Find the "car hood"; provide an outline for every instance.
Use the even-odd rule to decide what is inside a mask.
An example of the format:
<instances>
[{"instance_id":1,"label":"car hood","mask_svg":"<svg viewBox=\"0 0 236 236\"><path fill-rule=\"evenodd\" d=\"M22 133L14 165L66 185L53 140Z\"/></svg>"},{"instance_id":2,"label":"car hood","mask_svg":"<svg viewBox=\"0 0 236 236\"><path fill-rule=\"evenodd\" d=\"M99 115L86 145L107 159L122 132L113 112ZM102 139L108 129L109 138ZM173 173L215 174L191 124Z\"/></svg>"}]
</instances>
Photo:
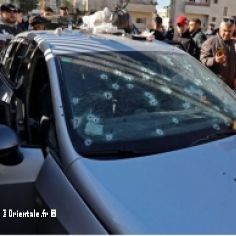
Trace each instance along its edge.
<instances>
[{"instance_id":1,"label":"car hood","mask_svg":"<svg viewBox=\"0 0 236 236\"><path fill-rule=\"evenodd\" d=\"M72 182L76 180L77 188L98 217L111 233L127 233L182 234L226 234L231 233L236 234L236 137L232 137L185 149L154 155L127 159L111 160L105 160L79 159L72 165L69 172ZM76 178L79 170L81 176Z\"/></svg>"}]
</instances>

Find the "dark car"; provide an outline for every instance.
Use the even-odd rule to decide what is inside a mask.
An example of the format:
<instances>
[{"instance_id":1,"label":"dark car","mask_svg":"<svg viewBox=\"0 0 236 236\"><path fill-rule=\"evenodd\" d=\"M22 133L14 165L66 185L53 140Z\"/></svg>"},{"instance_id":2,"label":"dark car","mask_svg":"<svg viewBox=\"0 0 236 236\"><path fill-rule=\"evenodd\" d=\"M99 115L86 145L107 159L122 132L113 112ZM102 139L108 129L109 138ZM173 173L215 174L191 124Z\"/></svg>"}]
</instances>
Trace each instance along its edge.
<instances>
[{"instance_id":1,"label":"dark car","mask_svg":"<svg viewBox=\"0 0 236 236\"><path fill-rule=\"evenodd\" d=\"M106 34L101 35L56 30L56 32L29 32L18 35L3 52L0 79L0 167L0 208L2 212L0 223L0 233L23 234L31 233L48 234L221 234L236 234L236 135L236 97L233 91L210 71L193 58L177 48L156 41L150 42L133 40L125 37Z\"/></svg>"}]
</instances>

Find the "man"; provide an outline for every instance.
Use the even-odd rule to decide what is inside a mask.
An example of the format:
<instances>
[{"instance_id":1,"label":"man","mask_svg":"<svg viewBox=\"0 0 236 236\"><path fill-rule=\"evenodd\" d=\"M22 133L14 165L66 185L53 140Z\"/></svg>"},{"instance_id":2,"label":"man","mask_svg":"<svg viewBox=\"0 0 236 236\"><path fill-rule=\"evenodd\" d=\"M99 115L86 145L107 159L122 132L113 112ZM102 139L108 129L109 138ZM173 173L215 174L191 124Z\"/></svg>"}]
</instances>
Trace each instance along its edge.
<instances>
[{"instance_id":1,"label":"man","mask_svg":"<svg viewBox=\"0 0 236 236\"><path fill-rule=\"evenodd\" d=\"M174 28L171 23L170 23L169 27L166 33L165 34L165 38L168 40L173 40L174 36L174 31L175 33Z\"/></svg>"},{"instance_id":2,"label":"man","mask_svg":"<svg viewBox=\"0 0 236 236\"><path fill-rule=\"evenodd\" d=\"M187 16L180 15L182 16L178 16L176 20L176 32L175 39L182 38L189 38L188 20L186 17Z\"/></svg>"},{"instance_id":3,"label":"man","mask_svg":"<svg viewBox=\"0 0 236 236\"><path fill-rule=\"evenodd\" d=\"M173 40L166 40L166 42L177 46L187 52L191 54L193 46L193 43L191 38L188 26L188 20L185 16L181 15L182 16L177 17L176 22L176 32L174 36Z\"/></svg>"},{"instance_id":4,"label":"man","mask_svg":"<svg viewBox=\"0 0 236 236\"><path fill-rule=\"evenodd\" d=\"M30 19L30 25L31 25L33 30L45 30L45 25L51 22L47 19L41 16L36 16Z\"/></svg>"},{"instance_id":5,"label":"man","mask_svg":"<svg viewBox=\"0 0 236 236\"><path fill-rule=\"evenodd\" d=\"M52 9L53 8L48 7L44 7L44 8L41 14L42 17L46 17L53 16L54 12Z\"/></svg>"},{"instance_id":6,"label":"man","mask_svg":"<svg viewBox=\"0 0 236 236\"><path fill-rule=\"evenodd\" d=\"M189 28L190 36L193 41L194 45L192 50L193 51L189 53L194 57L199 60L200 56L200 53L201 47L203 43L207 38L205 34L202 32L201 27L201 20L197 18L194 18L189 21Z\"/></svg>"},{"instance_id":7,"label":"man","mask_svg":"<svg viewBox=\"0 0 236 236\"><path fill-rule=\"evenodd\" d=\"M208 38L213 35L214 35L215 25L214 23L209 23L208 25L207 32L206 30L205 34L207 37Z\"/></svg>"},{"instance_id":8,"label":"man","mask_svg":"<svg viewBox=\"0 0 236 236\"><path fill-rule=\"evenodd\" d=\"M59 16L62 17L68 17L69 16L68 12L68 8L65 6L60 6L59 11Z\"/></svg>"},{"instance_id":9,"label":"man","mask_svg":"<svg viewBox=\"0 0 236 236\"><path fill-rule=\"evenodd\" d=\"M220 25L218 34L206 40L203 44L201 50L200 60L203 64L209 68L215 73L226 83L233 89L234 87L234 81L236 77L236 60L235 43L232 37L235 27L235 23L233 18L224 18Z\"/></svg>"},{"instance_id":10,"label":"man","mask_svg":"<svg viewBox=\"0 0 236 236\"><path fill-rule=\"evenodd\" d=\"M161 40L162 42L165 38L164 35L164 31L162 23L162 18L159 16L155 16L157 17L153 18L152 23L152 27L151 32L153 32L153 34L156 40Z\"/></svg>"},{"instance_id":11,"label":"man","mask_svg":"<svg viewBox=\"0 0 236 236\"><path fill-rule=\"evenodd\" d=\"M28 29L29 23L27 19L27 21L25 20L24 19L23 13L21 9L18 8L17 11L17 17L16 15L18 27L21 28L22 31L27 31Z\"/></svg>"},{"instance_id":12,"label":"man","mask_svg":"<svg viewBox=\"0 0 236 236\"><path fill-rule=\"evenodd\" d=\"M1 10L0 17L1 15L0 24L0 34L7 35L13 35L13 36L23 31L23 30L17 23L17 8L12 4L2 4L0 10Z\"/></svg>"},{"instance_id":13,"label":"man","mask_svg":"<svg viewBox=\"0 0 236 236\"><path fill-rule=\"evenodd\" d=\"M67 7L62 5L61 7L60 5L59 12L59 16L58 21L59 25L63 28L67 27L71 29L72 29L73 24L72 23L72 18L69 14L68 12L68 8Z\"/></svg>"}]
</instances>

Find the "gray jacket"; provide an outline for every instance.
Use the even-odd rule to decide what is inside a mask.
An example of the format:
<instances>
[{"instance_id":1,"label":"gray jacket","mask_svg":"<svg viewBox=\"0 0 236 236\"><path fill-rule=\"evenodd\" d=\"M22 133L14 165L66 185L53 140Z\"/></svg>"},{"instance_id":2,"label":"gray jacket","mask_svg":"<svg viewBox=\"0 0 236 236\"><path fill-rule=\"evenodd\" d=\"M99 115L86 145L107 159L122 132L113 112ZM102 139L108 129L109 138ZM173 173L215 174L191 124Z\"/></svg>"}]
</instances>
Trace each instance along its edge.
<instances>
[{"instance_id":1,"label":"gray jacket","mask_svg":"<svg viewBox=\"0 0 236 236\"><path fill-rule=\"evenodd\" d=\"M23 32L23 30L19 24L8 24L4 22L1 19L0 21L0 34L7 34L14 35L14 36L19 33Z\"/></svg>"},{"instance_id":2,"label":"gray jacket","mask_svg":"<svg viewBox=\"0 0 236 236\"><path fill-rule=\"evenodd\" d=\"M200 61L206 66L210 69L229 85L232 88L234 88L234 80L236 77L236 58L235 45L235 41L233 40L229 40L228 42L224 42L218 33L217 35L213 36L208 39L202 44L200 57ZM215 62L214 58L216 54L218 48L223 48L226 53L227 60L225 64L220 64Z\"/></svg>"}]
</instances>

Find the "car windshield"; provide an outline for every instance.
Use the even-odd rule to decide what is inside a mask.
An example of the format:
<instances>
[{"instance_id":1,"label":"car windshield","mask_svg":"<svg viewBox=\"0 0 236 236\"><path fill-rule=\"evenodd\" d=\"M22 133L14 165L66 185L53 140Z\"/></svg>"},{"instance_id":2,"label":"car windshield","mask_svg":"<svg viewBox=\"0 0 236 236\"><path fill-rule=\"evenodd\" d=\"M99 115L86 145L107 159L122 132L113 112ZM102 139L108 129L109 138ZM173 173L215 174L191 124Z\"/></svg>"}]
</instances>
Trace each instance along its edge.
<instances>
[{"instance_id":1,"label":"car windshield","mask_svg":"<svg viewBox=\"0 0 236 236\"><path fill-rule=\"evenodd\" d=\"M191 146L198 140L208 135L231 130L236 116L236 97L231 89L227 86L210 71L188 55L181 53L153 52L109 52L83 53L72 56L62 55L58 57L61 74L61 86L68 130L71 136L72 143L77 151L84 156L115 156L136 155L146 153L159 153Z\"/></svg>"}]
</instances>

